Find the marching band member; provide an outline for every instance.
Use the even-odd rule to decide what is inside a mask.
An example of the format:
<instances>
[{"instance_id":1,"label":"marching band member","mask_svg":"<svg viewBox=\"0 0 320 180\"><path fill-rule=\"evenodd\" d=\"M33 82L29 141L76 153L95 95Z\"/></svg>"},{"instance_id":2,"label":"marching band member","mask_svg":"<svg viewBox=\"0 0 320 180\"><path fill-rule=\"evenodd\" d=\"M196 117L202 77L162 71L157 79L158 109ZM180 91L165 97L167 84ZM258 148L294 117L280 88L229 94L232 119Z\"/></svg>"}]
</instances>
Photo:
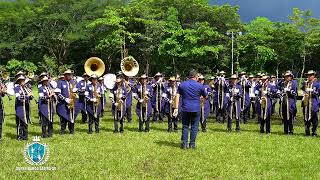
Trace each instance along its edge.
<instances>
[{"instance_id":1,"label":"marching band member","mask_svg":"<svg viewBox=\"0 0 320 180\"><path fill-rule=\"evenodd\" d=\"M3 98L5 95L7 90L4 84L0 81L0 141L1 143L2 135L2 127L4 122L5 116L4 109Z\"/></svg>"},{"instance_id":2,"label":"marching band member","mask_svg":"<svg viewBox=\"0 0 320 180\"><path fill-rule=\"evenodd\" d=\"M115 86L111 91L109 95L112 102L112 112L114 119L114 133L118 133L119 131L119 130L118 126L120 122L120 133L123 133L124 129L124 119L126 107L126 103L125 102L127 94L127 89L123 86L122 81L122 80L119 76L116 80L116 82Z\"/></svg>"},{"instance_id":3,"label":"marching band member","mask_svg":"<svg viewBox=\"0 0 320 180\"><path fill-rule=\"evenodd\" d=\"M166 86L162 96L164 96L163 97L165 101L165 106L164 110L168 118L168 132L173 132L171 131L177 132L178 130L178 117L173 116L174 107L175 103L175 95L176 97L178 87L176 82L176 78L173 76L169 78L168 84L169 82L168 86ZM172 127L172 123L173 125L173 130Z\"/></svg>"},{"instance_id":4,"label":"marching band member","mask_svg":"<svg viewBox=\"0 0 320 180\"><path fill-rule=\"evenodd\" d=\"M249 87L249 91L250 103L248 109L248 118L255 119L256 117L256 108L255 104L256 100L255 92L255 88L257 84L256 80L253 78L256 76L252 75L249 75L249 81L251 85L250 89ZM252 108L252 113L250 113L251 111Z\"/></svg>"},{"instance_id":5,"label":"marching band member","mask_svg":"<svg viewBox=\"0 0 320 180\"><path fill-rule=\"evenodd\" d=\"M223 122L223 123L225 122L226 114L226 109L227 105L226 94L228 87L228 82L229 81L225 80L225 73L226 72L222 71L219 73L219 77L216 79L215 84L215 98L216 116L217 120L219 123Z\"/></svg>"},{"instance_id":6,"label":"marching band member","mask_svg":"<svg viewBox=\"0 0 320 180\"><path fill-rule=\"evenodd\" d=\"M83 79L77 83L76 87L78 90L78 95L79 97L78 102L79 108L81 112L82 116L82 122L85 123L87 122L88 116L86 108L86 101L85 92L86 88L90 82L89 81L89 75L85 73L82 75Z\"/></svg>"},{"instance_id":7,"label":"marching band member","mask_svg":"<svg viewBox=\"0 0 320 180\"><path fill-rule=\"evenodd\" d=\"M126 105L125 114L126 119L127 118L129 124L132 120L132 115L131 111L132 107L132 92L134 85L134 80L131 78L127 76L125 76L125 78L124 85L127 90L127 96L125 100Z\"/></svg>"},{"instance_id":8,"label":"marching band member","mask_svg":"<svg viewBox=\"0 0 320 180\"><path fill-rule=\"evenodd\" d=\"M302 100L303 114L304 115L305 129L306 136L310 136L310 127L312 123L312 136L317 136L318 119L319 103L320 84L316 81L316 72L312 70L310 70L306 73L307 77L307 81L303 83L302 89L304 93L304 96Z\"/></svg>"},{"instance_id":9,"label":"marching band member","mask_svg":"<svg viewBox=\"0 0 320 180\"><path fill-rule=\"evenodd\" d=\"M246 77L246 72L242 72L238 75L240 76L240 80L239 84L240 84L242 90L241 101L241 119L242 119L244 124L246 124L247 123L250 103L251 102L250 99L249 92L250 94L251 83Z\"/></svg>"},{"instance_id":10,"label":"marching band member","mask_svg":"<svg viewBox=\"0 0 320 180\"><path fill-rule=\"evenodd\" d=\"M160 122L163 122L163 109L164 103L162 98L162 94L164 90L164 85L163 76L159 71L154 77L154 78L151 83L151 85L153 89L152 105L153 107L153 122L155 122L159 119Z\"/></svg>"},{"instance_id":11,"label":"marching band member","mask_svg":"<svg viewBox=\"0 0 320 180\"><path fill-rule=\"evenodd\" d=\"M16 115L17 135L17 139L20 140L27 140L28 138L28 124L30 121L30 102L33 98L32 92L29 91L25 85L25 79L24 75L21 75L16 78L16 82L17 84L15 88L14 89L15 95L16 93L15 109Z\"/></svg>"},{"instance_id":12,"label":"marching band member","mask_svg":"<svg viewBox=\"0 0 320 180\"><path fill-rule=\"evenodd\" d=\"M242 98L243 93L242 86L236 82L238 81L238 75L232 75L230 78L230 83L228 88L227 95L229 101L227 110L228 112L228 119L227 128L228 132L231 132L232 130L232 121L233 117L235 117L236 123L236 131L239 132L240 132L240 116L242 111L242 107L240 101L241 97Z\"/></svg>"},{"instance_id":13,"label":"marching band member","mask_svg":"<svg viewBox=\"0 0 320 180\"><path fill-rule=\"evenodd\" d=\"M102 109L101 110L101 117L103 117L105 108L106 106L106 99L107 101L106 97L105 93L106 94L108 89L107 88L105 84L104 83L104 78L102 77L101 76L98 80L99 83L101 87L102 93L100 98L102 99L100 100Z\"/></svg>"},{"instance_id":14,"label":"marching band member","mask_svg":"<svg viewBox=\"0 0 320 180\"><path fill-rule=\"evenodd\" d=\"M61 118L61 127L60 134L65 134L66 127L68 124L68 128L70 132L70 134L74 134L74 126L75 120L79 110L78 106L76 104L76 100L78 97L77 95L76 82L72 79L73 71L69 70L67 70L63 73L64 77L64 80L60 80L55 91L58 97L57 112L58 114Z\"/></svg>"},{"instance_id":15,"label":"marching band member","mask_svg":"<svg viewBox=\"0 0 320 180\"><path fill-rule=\"evenodd\" d=\"M262 73L257 73L256 78L256 82L255 80L256 83L255 88L254 92L255 90L255 96L256 96L255 99L255 111L257 115L257 110L259 107L258 108L259 102L258 103L259 100L256 95L256 86L257 88L257 86L262 84L261 77L262 79ZM258 123L260 123L260 119L258 115Z\"/></svg>"},{"instance_id":16,"label":"marching band member","mask_svg":"<svg viewBox=\"0 0 320 180\"><path fill-rule=\"evenodd\" d=\"M38 84L38 91L39 89L42 85L42 82L41 81L44 76L48 76L49 75L45 72L42 72L38 77L38 81L39 79ZM39 100L37 104L38 106L38 111L39 123L41 126L42 122L41 117L42 117L40 111L40 107Z\"/></svg>"},{"instance_id":17,"label":"marching band member","mask_svg":"<svg viewBox=\"0 0 320 180\"><path fill-rule=\"evenodd\" d=\"M202 132L206 132L207 131L206 127L207 123L207 119L210 113L210 103L208 98L202 97L201 98L200 103L201 107L201 111L200 120ZM205 79L203 75L200 75L198 78L198 82L203 85L205 90L206 94L210 95L212 93L211 89L209 85L205 84Z\"/></svg>"},{"instance_id":18,"label":"marching band member","mask_svg":"<svg viewBox=\"0 0 320 180\"><path fill-rule=\"evenodd\" d=\"M255 91L255 93L257 97L257 109L258 117L260 124L260 133L270 133L270 129L271 123L270 121L272 104L271 99L271 98L277 91L276 87L270 84L268 78L270 77L266 76L262 76L261 80L261 84L257 85Z\"/></svg>"},{"instance_id":19,"label":"marching band member","mask_svg":"<svg viewBox=\"0 0 320 180\"><path fill-rule=\"evenodd\" d=\"M39 110L41 118L42 136L42 138L51 137L52 137L53 127L54 108L55 100L55 95L54 91L49 84L49 80L47 76L43 76L45 77L42 77L41 82L42 85L38 88L39 98Z\"/></svg>"},{"instance_id":20,"label":"marching band member","mask_svg":"<svg viewBox=\"0 0 320 180\"><path fill-rule=\"evenodd\" d=\"M139 82L136 86L134 91L133 92L133 97L137 100L136 113L139 118L139 130L140 132L143 131L143 126L145 123L145 127L144 131L146 132L149 132L149 122L150 118L152 115L152 104L151 100L153 92L153 90L151 86L147 84L147 79L148 77L144 74L140 76Z\"/></svg>"},{"instance_id":21,"label":"marching band member","mask_svg":"<svg viewBox=\"0 0 320 180\"><path fill-rule=\"evenodd\" d=\"M293 134L293 124L294 116L296 109L296 105L297 89L298 85L296 80L293 80L293 75L291 71L287 71L284 75L284 81L280 82L279 87L281 91L281 97L280 95L281 101L280 100L281 104L280 103L281 108L282 116L284 127L284 133L287 134Z\"/></svg>"},{"instance_id":22,"label":"marching band member","mask_svg":"<svg viewBox=\"0 0 320 180\"><path fill-rule=\"evenodd\" d=\"M98 77L96 74L92 74L89 79L91 82L86 88L85 95L88 102L86 103L87 107L86 108L89 116L88 131L89 134L92 134L92 128L93 122L95 125L95 132L98 133L99 133L99 120L102 110L101 95L102 97L102 88L100 83L98 83Z\"/></svg>"}]
</instances>

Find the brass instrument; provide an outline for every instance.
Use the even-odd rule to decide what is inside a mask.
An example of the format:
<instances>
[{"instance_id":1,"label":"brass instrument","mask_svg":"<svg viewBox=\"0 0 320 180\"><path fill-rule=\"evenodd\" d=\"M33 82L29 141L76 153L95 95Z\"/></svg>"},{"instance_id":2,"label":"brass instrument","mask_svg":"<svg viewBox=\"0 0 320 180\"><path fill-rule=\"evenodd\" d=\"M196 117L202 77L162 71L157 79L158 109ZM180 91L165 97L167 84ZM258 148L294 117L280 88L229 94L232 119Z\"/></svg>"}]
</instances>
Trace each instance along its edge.
<instances>
[{"instance_id":1,"label":"brass instrument","mask_svg":"<svg viewBox=\"0 0 320 180\"><path fill-rule=\"evenodd\" d=\"M94 85L93 88L93 95L96 100L93 104L94 114L94 115L97 119L98 106L99 107L101 103L100 95L98 91L97 90L97 85Z\"/></svg>"},{"instance_id":2,"label":"brass instrument","mask_svg":"<svg viewBox=\"0 0 320 180\"><path fill-rule=\"evenodd\" d=\"M77 97L77 93L73 92L73 88L74 89L76 85L75 81L74 83L69 83L69 92L68 90L69 95L69 99L71 99L71 102L67 105L68 107L68 109L73 110L75 108L75 104Z\"/></svg>"},{"instance_id":3,"label":"brass instrument","mask_svg":"<svg viewBox=\"0 0 320 180\"><path fill-rule=\"evenodd\" d=\"M27 76L29 79L33 79L35 77L34 72L28 72Z\"/></svg>"},{"instance_id":4,"label":"brass instrument","mask_svg":"<svg viewBox=\"0 0 320 180\"><path fill-rule=\"evenodd\" d=\"M8 81L10 78L10 74L7 72L2 72L2 80L4 81Z\"/></svg>"},{"instance_id":5,"label":"brass instrument","mask_svg":"<svg viewBox=\"0 0 320 180\"><path fill-rule=\"evenodd\" d=\"M174 82L174 84L172 88L171 89L171 96L170 100L171 104L170 102L170 107L169 112L170 110L170 116L174 115L173 114L173 113L172 109L175 108L177 108L173 106L177 103L175 102L176 98L175 99L177 92L176 82Z\"/></svg>"},{"instance_id":6,"label":"brass instrument","mask_svg":"<svg viewBox=\"0 0 320 180\"><path fill-rule=\"evenodd\" d=\"M268 101L267 96L268 92L268 88L266 84L267 83L263 83L262 85L261 92L261 116L265 121L267 114ZM266 91L267 93L264 92Z\"/></svg>"},{"instance_id":7,"label":"brass instrument","mask_svg":"<svg viewBox=\"0 0 320 180\"><path fill-rule=\"evenodd\" d=\"M122 89L120 85L117 89L116 98L116 103L118 104L116 108L116 112L119 111L120 111L120 118L124 117L123 116L123 106L124 108L123 103L125 103L121 100L122 98Z\"/></svg>"},{"instance_id":8,"label":"brass instrument","mask_svg":"<svg viewBox=\"0 0 320 180\"><path fill-rule=\"evenodd\" d=\"M105 71L105 65L104 63L100 58L96 57L92 57L87 60L86 61L84 67L85 72L90 76L94 74L95 74L99 77L103 75Z\"/></svg>"},{"instance_id":9,"label":"brass instrument","mask_svg":"<svg viewBox=\"0 0 320 180\"><path fill-rule=\"evenodd\" d=\"M307 91L309 92L305 92L302 100L304 108L304 112L305 120L308 121L311 119L312 102L312 95L311 91ZM307 89L311 89L313 86L313 82L306 82L305 90Z\"/></svg>"},{"instance_id":10,"label":"brass instrument","mask_svg":"<svg viewBox=\"0 0 320 180\"><path fill-rule=\"evenodd\" d=\"M137 61L131 56L130 56L128 57L127 57L121 60L120 66L122 73L126 75L127 76L132 77L137 75L139 71L139 65Z\"/></svg>"}]
</instances>

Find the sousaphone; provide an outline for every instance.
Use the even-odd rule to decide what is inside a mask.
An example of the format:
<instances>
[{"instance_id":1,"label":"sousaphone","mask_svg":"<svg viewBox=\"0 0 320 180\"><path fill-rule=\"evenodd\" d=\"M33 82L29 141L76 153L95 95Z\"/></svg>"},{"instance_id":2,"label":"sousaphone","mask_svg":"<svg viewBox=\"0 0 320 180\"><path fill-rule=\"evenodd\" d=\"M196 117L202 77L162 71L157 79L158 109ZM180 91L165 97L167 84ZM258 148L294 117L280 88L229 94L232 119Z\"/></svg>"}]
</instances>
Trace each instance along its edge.
<instances>
[{"instance_id":1,"label":"sousaphone","mask_svg":"<svg viewBox=\"0 0 320 180\"><path fill-rule=\"evenodd\" d=\"M105 71L105 65L104 63L100 58L96 57L92 57L90 58L85 62L84 69L86 73L90 76L94 74L95 74L99 77L103 75Z\"/></svg>"},{"instance_id":2,"label":"sousaphone","mask_svg":"<svg viewBox=\"0 0 320 180\"><path fill-rule=\"evenodd\" d=\"M139 71L139 65L137 61L131 56L129 56L121 60L120 66L122 73L129 77L132 77L137 75Z\"/></svg>"}]
</instances>

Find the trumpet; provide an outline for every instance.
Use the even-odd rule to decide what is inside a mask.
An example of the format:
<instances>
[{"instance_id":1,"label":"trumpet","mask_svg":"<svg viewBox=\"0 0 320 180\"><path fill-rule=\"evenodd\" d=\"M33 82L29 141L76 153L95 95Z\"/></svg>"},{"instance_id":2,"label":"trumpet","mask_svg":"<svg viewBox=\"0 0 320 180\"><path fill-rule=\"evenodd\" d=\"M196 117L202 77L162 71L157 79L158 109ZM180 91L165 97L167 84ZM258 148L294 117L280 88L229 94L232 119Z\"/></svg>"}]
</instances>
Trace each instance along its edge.
<instances>
[{"instance_id":1,"label":"trumpet","mask_svg":"<svg viewBox=\"0 0 320 180\"><path fill-rule=\"evenodd\" d=\"M176 104L175 100L176 100L175 96L176 98L177 87L176 86L176 82L175 82L172 88L171 96L170 101L171 102L170 105L170 116L174 115L173 114L173 113L172 109L174 108L175 103Z\"/></svg>"}]
</instances>

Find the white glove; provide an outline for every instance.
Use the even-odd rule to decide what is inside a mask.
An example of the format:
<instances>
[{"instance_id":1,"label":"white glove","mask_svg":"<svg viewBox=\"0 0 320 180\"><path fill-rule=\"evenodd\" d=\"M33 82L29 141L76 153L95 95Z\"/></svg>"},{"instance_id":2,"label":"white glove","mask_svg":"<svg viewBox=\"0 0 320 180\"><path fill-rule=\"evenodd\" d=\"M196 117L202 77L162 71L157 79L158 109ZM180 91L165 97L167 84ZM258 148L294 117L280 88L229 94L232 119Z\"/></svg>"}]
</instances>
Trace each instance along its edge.
<instances>
[{"instance_id":1,"label":"white glove","mask_svg":"<svg viewBox=\"0 0 320 180\"><path fill-rule=\"evenodd\" d=\"M230 101L233 101L233 97L232 98L231 96Z\"/></svg>"},{"instance_id":2,"label":"white glove","mask_svg":"<svg viewBox=\"0 0 320 180\"><path fill-rule=\"evenodd\" d=\"M92 98L91 101L93 102L97 102L97 99L96 98Z\"/></svg>"},{"instance_id":3,"label":"white glove","mask_svg":"<svg viewBox=\"0 0 320 180\"><path fill-rule=\"evenodd\" d=\"M311 88L306 88L306 92L313 92L313 89Z\"/></svg>"},{"instance_id":4,"label":"white glove","mask_svg":"<svg viewBox=\"0 0 320 180\"><path fill-rule=\"evenodd\" d=\"M178 115L178 111L179 113L178 109L174 109L173 113L173 117L177 117Z\"/></svg>"},{"instance_id":5,"label":"white glove","mask_svg":"<svg viewBox=\"0 0 320 180\"><path fill-rule=\"evenodd\" d=\"M172 104L173 102L173 100L170 100L169 103Z\"/></svg>"},{"instance_id":6,"label":"white glove","mask_svg":"<svg viewBox=\"0 0 320 180\"><path fill-rule=\"evenodd\" d=\"M141 99L140 98L139 103L143 103L144 101L145 100Z\"/></svg>"},{"instance_id":7,"label":"white glove","mask_svg":"<svg viewBox=\"0 0 320 180\"><path fill-rule=\"evenodd\" d=\"M65 100L67 104L70 104L71 103L71 99L70 98L66 98Z\"/></svg>"},{"instance_id":8,"label":"white glove","mask_svg":"<svg viewBox=\"0 0 320 180\"><path fill-rule=\"evenodd\" d=\"M114 103L115 106L118 106L118 103Z\"/></svg>"},{"instance_id":9,"label":"white glove","mask_svg":"<svg viewBox=\"0 0 320 180\"><path fill-rule=\"evenodd\" d=\"M288 88L284 88L285 93L286 92L289 92L291 90Z\"/></svg>"},{"instance_id":10,"label":"white glove","mask_svg":"<svg viewBox=\"0 0 320 180\"><path fill-rule=\"evenodd\" d=\"M239 93L239 89L235 89L235 93Z\"/></svg>"},{"instance_id":11,"label":"white glove","mask_svg":"<svg viewBox=\"0 0 320 180\"><path fill-rule=\"evenodd\" d=\"M230 97L230 94L228 93L226 93L226 97Z\"/></svg>"},{"instance_id":12,"label":"white glove","mask_svg":"<svg viewBox=\"0 0 320 180\"><path fill-rule=\"evenodd\" d=\"M269 92L267 91L263 91L263 94L267 94Z\"/></svg>"}]
</instances>

